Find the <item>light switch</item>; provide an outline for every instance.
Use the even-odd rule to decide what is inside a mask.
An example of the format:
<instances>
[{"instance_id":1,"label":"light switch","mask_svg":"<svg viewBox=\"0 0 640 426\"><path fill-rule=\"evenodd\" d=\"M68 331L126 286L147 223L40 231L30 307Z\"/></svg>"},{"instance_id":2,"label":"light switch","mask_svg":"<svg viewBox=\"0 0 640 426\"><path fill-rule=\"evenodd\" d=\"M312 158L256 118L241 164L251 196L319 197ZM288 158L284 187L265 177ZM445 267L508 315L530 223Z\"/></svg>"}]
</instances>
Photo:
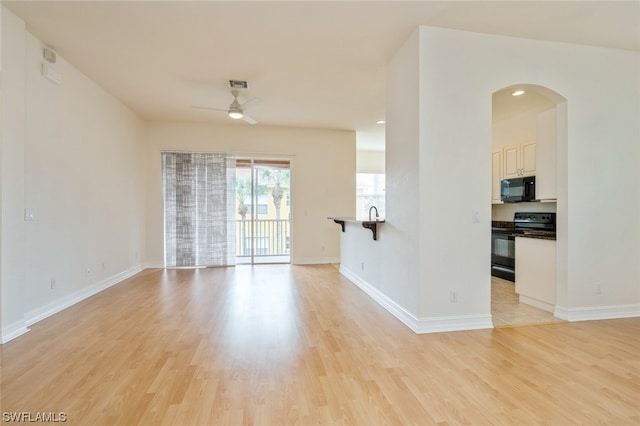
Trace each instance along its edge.
<instances>
[{"instance_id":1,"label":"light switch","mask_svg":"<svg viewBox=\"0 0 640 426\"><path fill-rule=\"evenodd\" d=\"M479 211L473 211L472 216L472 221L475 223L479 223L480 221L480 216Z\"/></svg>"},{"instance_id":2,"label":"light switch","mask_svg":"<svg viewBox=\"0 0 640 426\"><path fill-rule=\"evenodd\" d=\"M35 211L32 209L25 209L24 212L24 220L27 221L34 221L35 219Z\"/></svg>"}]
</instances>

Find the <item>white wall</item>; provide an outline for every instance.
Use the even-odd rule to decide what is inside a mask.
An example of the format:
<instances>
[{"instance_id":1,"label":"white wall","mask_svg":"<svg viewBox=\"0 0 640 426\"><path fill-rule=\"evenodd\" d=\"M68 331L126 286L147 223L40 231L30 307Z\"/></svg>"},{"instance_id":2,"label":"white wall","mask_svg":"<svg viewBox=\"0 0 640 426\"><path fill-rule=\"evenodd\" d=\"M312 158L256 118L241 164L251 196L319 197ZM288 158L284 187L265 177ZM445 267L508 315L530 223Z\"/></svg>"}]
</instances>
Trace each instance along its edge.
<instances>
[{"instance_id":1,"label":"white wall","mask_svg":"<svg viewBox=\"0 0 640 426\"><path fill-rule=\"evenodd\" d=\"M539 202L523 202L519 203L508 203L492 205L492 220L501 221L513 221L515 212L540 212L544 213L548 212L552 213L556 213L557 209L557 204L553 202L547 202L543 203Z\"/></svg>"},{"instance_id":2,"label":"white wall","mask_svg":"<svg viewBox=\"0 0 640 426\"><path fill-rule=\"evenodd\" d=\"M3 129L11 132L3 135L3 149L11 153L12 169L3 169L3 195L21 194L3 201L2 224L10 226L15 238L3 232L2 245L12 257L9 263L14 269L21 268L21 272L3 278L3 340L11 338L15 331L56 312L139 270L144 248L144 212L143 123L137 116L58 55L55 67L62 77L62 84L55 85L40 75L43 43L24 30L24 23L4 8L3 18L14 21L11 26L3 26L3 49L14 53L3 65ZM26 207L35 213L35 220L27 222L22 219ZM55 280L55 288L51 289L51 280Z\"/></svg>"},{"instance_id":3,"label":"white wall","mask_svg":"<svg viewBox=\"0 0 640 426\"><path fill-rule=\"evenodd\" d=\"M163 210L161 168L161 152L175 150L205 152L226 152L240 155L270 158L280 156L291 159L292 198L292 262L300 264L337 262L340 256L339 227L326 216L355 216L355 169L356 165L355 132L345 131L285 128L247 125L243 123L227 125L194 124L186 123L149 123L147 134L146 168L147 184L147 261L149 265L163 265Z\"/></svg>"},{"instance_id":4,"label":"white wall","mask_svg":"<svg viewBox=\"0 0 640 426\"><path fill-rule=\"evenodd\" d=\"M485 81L489 72L477 64L485 60L471 44L463 47L454 43L457 32L439 34L434 28L419 27L421 69L420 78L421 107L419 112L421 126L420 139L420 228L421 250L420 254L421 276L420 317L441 317L461 320L466 316L472 317L479 327L490 326L490 247L491 141L491 99L493 91L477 85L477 81ZM451 291L457 292L457 302L450 302ZM479 216L479 224L471 221L475 211ZM388 148L394 141L388 141Z\"/></svg>"},{"instance_id":5,"label":"white wall","mask_svg":"<svg viewBox=\"0 0 640 426\"><path fill-rule=\"evenodd\" d=\"M24 197L25 101L24 97L25 85L25 26L23 22L2 6L2 101L2 105L1 168L1 207L0 282L2 297L2 314L1 321L3 333L20 333L25 331L23 319L24 307L24 276L25 272L24 243L25 238L23 217Z\"/></svg>"},{"instance_id":6,"label":"white wall","mask_svg":"<svg viewBox=\"0 0 640 426\"><path fill-rule=\"evenodd\" d=\"M559 188L558 211L567 228L558 236L567 241L568 251L557 260L567 265L567 294L559 296L560 312L570 319L580 319L586 316L601 317L640 313L640 192L637 187L640 182L640 137L638 123L640 112L640 54L634 52L479 34L435 28L423 28L421 32L421 57L426 65L422 77L428 88L424 93L423 124L430 130L424 142L435 141L433 155L424 157L420 167L434 171L432 178L447 176L446 185L423 185L421 195L425 206L434 199L446 206L450 214L422 215L426 219L441 226L429 235L433 241L455 241L465 247L464 251L471 261L463 272L445 273L463 265L441 258L447 266L432 276L434 281L463 283L468 280L473 284L466 287L474 301L473 309L490 309L484 295L489 270L476 261L488 252L488 221L483 220L483 232L473 232L469 225L469 211L489 197L490 167L488 156L477 150L480 145L486 154L490 147L491 94L498 89L518 83L537 84L551 89L568 99L568 146L560 146L559 151L567 149L568 163L559 164ZM436 303L445 301L430 291L430 300L424 303L437 313ZM604 289L601 295L593 294L594 281L600 281ZM464 188L472 197L447 197ZM479 156L477 162L467 161L474 153ZM486 217L484 208L480 208L482 219ZM624 226L601 226L622 223ZM439 269L435 261L430 268Z\"/></svg>"},{"instance_id":7,"label":"white wall","mask_svg":"<svg viewBox=\"0 0 640 426\"><path fill-rule=\"evenodd\" d=\"M382 245L383 259L377 280L372 277L371 284L415 318L419 317L419 248L420 244L418 232L419 212L418 195L421 169L418 159L420 148L417 140L419 132L419 116L406 112L417 112L420 107L420 93L411 82L417 82L420 70L419 53L419 38L414 32L391 60L386 71L387 88L393 87L393 90L387 90L386 110L385 141L386 192L385 197L386 222L381 228L378 244Z\"/></svg>"},{"instance_id":8,"label":"white wall","mask_svg":"<svg viewBox=\"0 0 640 426\"><path fill-rule=\"evenodd\" d=\"M356 169L358 173L385 173L385 151L374 151L358 150L356 156Z\"/></svg>"},{"instance_id":9,"label":"white wall","mask_svg":"<svg viewBox=\"0 0 640 426\"><path fill-rule=\"evenodd\" d=\"M569 319L578 319L591 314L605 316L628 312L639 313L640 293L640 193L637 186L640 181L640 132L639 128L640 68L639 53L625 51L485 35L425 27L421 33L423 60L431 65L423 77L434 83L427 96L430 102L438 107L436 115L428 112L425 117L429 124L443 127L441 135L462 143L465 149L472 149L478 143L486 144L488 120L476 118L490 116L490 94L503 87L518 83L530 83L550 88L566 98L569 112L567 148L568 164L557 165L566 170L566 181L559 180L559 186L566 188L566 196L558 198L558 213L567 224L566 234L559 235L568 245L567 257L558 261L566 262L568 274L566 286L568 294L560 298L562 310ZM486 193L489 188L490 164L479 163L466 169L466 175L476 176L478 183L473 185L477 193ZM478 250L487 247L485 236L469 233L462 229L453 236ZM451 200L450 208L455 211L468 211L468 202ZM593 282L600 281L605 289L601 295L594 295ZM440 165L457 160L454 156L440 156ZM462 174L449 173L449 177L458 182L464 179ZM603 219L624 226L601 226ZM433 193L423 193L423 199L433 199ZM445 237L443 232L436 239Z\"/></svg>"},{"instance_id":10,"label":"white wall","mask_svg":"<svg viewBox=\"0 0 640 426\"><path fill-rule=\"evenodd\" d=\"M493 122L492 131L492 150L495 151L501 149L505 146L515 144L536 140L536 128L537 118L540 111L536 109L532 109L511 117L499 121Z\"/></svg>"},{"instance_id":11,"label":"white wall","mask_svg":"<svg viewBox=\"0 0 640 426\"><path fill-rule=\"evenodd\" d=\"M2 12L3 8L0 6L0 329L1 331L2 319L2 266L3 262L2 237L3 220L2 219L2 187L1 183L2 179L2 127L2 98L2 56L1 52L2 40Z\"/></svg>"},{"instance_id":12,"label":"white wall","mask_svg":"<svg viewBox=\"0 0 640 426\"><path fill-rule=\"evenodd\" d=\"M370 287L418 319L413 329L432 330L482 326L490 313L490 189L491 175L490 152L492 145L491 96L496 90L519 83L533 84L549 88L567 99L568 123L558 148L558 289L556 314L572 320L640 315L640 130L637 122L640 115L640 54L634 52L472 33L439 28L421 27L399 50L388 66L386 155L388 212L379 243L384 254L378 279L371 278ZM405 98L405 108L395 114L394 98ZM594 295L593 282L601 282L602 294ZM457 290L458 302L450 302L450 290ZM472 223L472 212L479 212L480 223Z\"/></svg>"}]
</instances>

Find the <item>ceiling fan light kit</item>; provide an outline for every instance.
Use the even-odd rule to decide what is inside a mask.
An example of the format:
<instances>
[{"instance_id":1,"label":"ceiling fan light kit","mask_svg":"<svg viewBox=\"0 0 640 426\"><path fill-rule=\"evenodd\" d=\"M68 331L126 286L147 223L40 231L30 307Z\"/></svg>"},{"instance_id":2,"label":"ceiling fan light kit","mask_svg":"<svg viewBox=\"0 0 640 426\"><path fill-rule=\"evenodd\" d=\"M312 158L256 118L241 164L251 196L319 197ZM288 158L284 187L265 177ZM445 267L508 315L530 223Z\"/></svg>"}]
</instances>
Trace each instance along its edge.
<instances>
[{"instance_id":1,"label":"ceiling fan light kit","mask_svg":"<svg viewBox=\"0 0 640 426\"><path fill-rule=\"evenodd\" d=\"M248 89L249 86L247 81L239 80L228 80L228 84L232 95L233 95L234 99L227 109L216 108L200 106L191 106L194 108L204 109L218 111L225 111L230 118L237 120L241 119L250 124L257 124L256 120L248 116L244 112L245 110L259 103L261 99L257 98L252 99L241 104L238 100L238 96L241 90Z\"/></svg>"},{"instance_id":2,"label":"ceiling fan light kit","mask_svg":"<svg viewBox=\"0 0 640 426\"><path fill-rule=\"evenodd\" d=\"M239 119L243 118L244 115L242 111L233 109L230 109L228 112L228 116L233 119Z\"/></svg>"}]
</instances>

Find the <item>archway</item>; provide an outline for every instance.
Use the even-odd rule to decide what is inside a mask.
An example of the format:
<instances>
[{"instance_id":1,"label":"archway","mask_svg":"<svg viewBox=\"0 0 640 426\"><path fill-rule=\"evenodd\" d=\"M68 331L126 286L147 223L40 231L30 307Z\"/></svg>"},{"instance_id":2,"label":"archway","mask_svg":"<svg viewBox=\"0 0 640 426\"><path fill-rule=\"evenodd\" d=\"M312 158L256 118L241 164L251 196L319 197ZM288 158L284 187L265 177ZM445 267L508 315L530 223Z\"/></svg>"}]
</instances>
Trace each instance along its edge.
<instances>
[{"instance_id":1,"label":"archway","mask_svg":"<svg viewBox=\"0 0 640 426\"><path fill-rule=\"evenodd\" d=\"M492 291L492 314L495 326L540 323L567 319L562 308L567 306L568 289L567 264L567 99L548 87L532 84L513 84L495 91L492 96L492 226L508 226L517 212L555 213L557 233L555 241L539 243L548 246L549 267L540 269L547 273L547 278L535 277L534 281L544 281L541 285L547 286L545 295L525 289L514 284L510 301L513 305L501 304L500 299L505 294ZM506 177L514 167L518 176L536 176L536 201L523 203L502 203L500 199L500 180ZM495 251L513 259L513 266L516 271L515 237L508 241L496 240L495 230L492 234L492 264ZM531 243L531 239L518 239L522 253L526 253L524 247ZM521 274L522 282L531 282L531 278ZM510 290L501 281L501 290ZM536 317L537 309L546 310ZM492 285L501 279L492 277ZM496 250L496 241L503 244ZM517 260L521 265L524 260L522 256ZM517 282L515 272L512 281Z\"/></svg>"}]
</instances>

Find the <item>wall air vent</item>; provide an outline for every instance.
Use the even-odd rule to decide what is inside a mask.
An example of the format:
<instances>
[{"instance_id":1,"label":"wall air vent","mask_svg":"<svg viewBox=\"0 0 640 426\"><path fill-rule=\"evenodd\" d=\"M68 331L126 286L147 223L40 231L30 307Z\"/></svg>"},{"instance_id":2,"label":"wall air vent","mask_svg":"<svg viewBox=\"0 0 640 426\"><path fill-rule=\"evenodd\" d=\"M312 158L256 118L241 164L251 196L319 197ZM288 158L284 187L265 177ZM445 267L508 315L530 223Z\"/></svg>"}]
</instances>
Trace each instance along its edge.
<instances>
[{"instance_id":1,"label":"wall air vent","mask_svg":"<svg viewBox=\"0 0 640 426\"><path fill-rule=\"evenodd\" d=\"M42 62L41 68L41 72L42 76L53 83L57 85L61 85L61 75L55 69L52 65L46 62Z\"/></svg>"},{"instance_id":2,"label":"wall air vent","mask_svg":"<svg viewBox=\"0 0 640 426\"><path fill-rule=\"evenodd\" d=\"M45 46L43 49L43 58L49 62L52 63L56 63L57 56L55 52L50 48Z\"/></svg>"},{"instance_id":3,"label":"wall air vent","mask_svg":"<svg viewBox=\"0 0 640 426\"><path fill-rule=\"evenodd\" d=\"M237 80L229 80L229 88L238 90L239 89L248 89L248 83L247 81Z\"/></svg>"}]
</instances>

